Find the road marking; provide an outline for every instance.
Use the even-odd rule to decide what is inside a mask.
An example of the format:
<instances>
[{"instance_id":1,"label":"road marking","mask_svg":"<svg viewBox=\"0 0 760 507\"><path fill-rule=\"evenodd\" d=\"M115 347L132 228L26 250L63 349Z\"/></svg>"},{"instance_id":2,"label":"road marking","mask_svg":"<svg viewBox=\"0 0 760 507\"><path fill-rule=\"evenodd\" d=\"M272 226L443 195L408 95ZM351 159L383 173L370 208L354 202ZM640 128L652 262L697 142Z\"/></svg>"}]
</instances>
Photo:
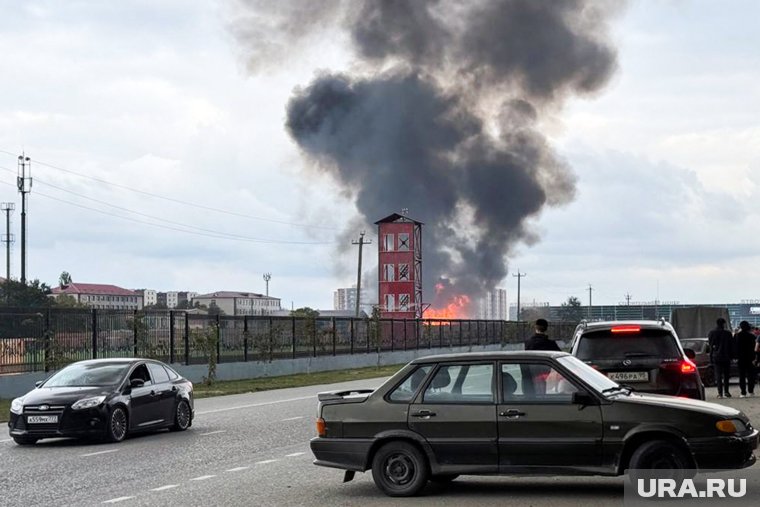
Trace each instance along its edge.
<instances>
[{"instance_id":1,"label":"road marking","mask_svg":"<svg viewBox=\"0 0 760 507\"><path fill-rule=\"evenodd\" d=\"M180 485L173 484L169 484L171 485L167 485L152 489L151 490L151 491L155 491L157 492L175 488L179 486Z\"/></svg>"},{"instance_id":2,"label":"road marking","mask_svg":"<svg viewBox=\"0 0 760 507\"><path fill-rule=\"evenodd\" d=\"M118 449L110 449L112 450L108 450L96 452L85 454L80 455L80 457L86 457L111 453L117 452L120 450Z\"/></svg>"},{"instance_id":3,"label":"road marking","mask_svg":"<svg viewBox=\"0 0 760 507\"><path fill-rule=\"evenodd\" d=\"M251 467L249 466L240 466L242 467L238 467L226 470L226 472L236 472L248 469Z\"/></svg>"},{"instance_id":4,"label":"road marking","mask_svg":"<svg viewBox=\"0 0 760 507\"><path fill-rule=\"evenodd\" d=\"M216 475L204 475L206 476L202 476L190 479L192 481L201 481L216 477Z\"/></svg>"},{"instance_id":5,"label":"road marking","mask_svg":"<svg viewBox=\"0 0 760 507\"><path fill-rule=\"evenodd\" d=\"M120 497L109 500L102 502L105 504L112 504L135 498L134 496L128 496L124 497Z\"/></svg>"},{"instance_id":6,"label":"road marking","mask_svg":"<svg viewBox=\"0 0 760 507\"><path fill-rule=\"evenodd\" d=\"M286 457L295 457L300 456L305 454L305 452L298 452L294 453L286 455Z\"/></svg>"},{"instance_id":7,"label":"road marking","mask_svg":"<svg viewBox=\"0 0 760 507\"><path fill-rule=\"evenodd\" d=\"M254 463L257 465L266 464L272 463L278 461L278 459L269 459L271 460L265 460Z\"/></svg>"},{"instance_id":8,"label":"road marking","mask_svg":"<svg viewBox=\"0 0 760 507\"><path fill-rule=\"evenodd\" d=\"M280 421L284 422L287 421L292 421L302 419L305 417L303 416L299 416L295 417L287 418Z\"/></svg>"},{"instance_id":9,"label":"road marking","mask_svg":"<svg viewBox=\"0 0 760 507\"><path fill-rule=\"evenodd\" d=\"M218 409L203 411L196 411L195 415L201 415L210 414L234 410L247 408L251 408L270 405L291 402L295 401L299 401L317 398L313 395L311 396L307 396L274 401L270 402L266 402L253 404L242 405L233 407L229 407Z\"/></svg>"},{"instance_id":10,"label":"road marking","mask_svg":"<svg viewBox=\"0 0 760 507\"><path fill-rule=\"evenodd\" d=\"M218 431L213 431L205 433L199 434L201 436L205 436L223 433L225 433L228 431L226 430L216 430Z\"/></svg>"}]
</instances>

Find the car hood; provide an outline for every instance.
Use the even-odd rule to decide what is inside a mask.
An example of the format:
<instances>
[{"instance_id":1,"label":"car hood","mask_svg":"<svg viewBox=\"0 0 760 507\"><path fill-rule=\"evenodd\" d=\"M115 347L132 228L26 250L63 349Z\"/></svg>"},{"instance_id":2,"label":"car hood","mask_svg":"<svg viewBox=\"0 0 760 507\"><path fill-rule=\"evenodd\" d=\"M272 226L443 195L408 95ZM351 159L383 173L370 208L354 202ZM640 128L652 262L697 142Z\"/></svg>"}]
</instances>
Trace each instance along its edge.
<instances>
[{"instance_id":1,"label":"car hood","mask_svg":"<svg viewBox=\"0 0 760 507\"><path fill-rule=\"evenodd\" d=\"M112 392L111 387L96 386L98 387L43 387L35 389L23 396L23 401L24 405L31 405L44 404L56 405L69 404L81 399L92 396L107 395Z\"/></svg>"},{"instance_id":2,"label":"car hood","mask_svg":"<svg viewBox=\"0 0 760 507\"><path fill-rule=\"evenodd\" d=\"M616 400L617 402L630 404L655 406L674 409L689 410L713 415L721 417L733 417L740 416L742 412L731 407L703 401L672 396L643 393L633 393L626 397L621 397Z\"/></svg>"}]
</instances>

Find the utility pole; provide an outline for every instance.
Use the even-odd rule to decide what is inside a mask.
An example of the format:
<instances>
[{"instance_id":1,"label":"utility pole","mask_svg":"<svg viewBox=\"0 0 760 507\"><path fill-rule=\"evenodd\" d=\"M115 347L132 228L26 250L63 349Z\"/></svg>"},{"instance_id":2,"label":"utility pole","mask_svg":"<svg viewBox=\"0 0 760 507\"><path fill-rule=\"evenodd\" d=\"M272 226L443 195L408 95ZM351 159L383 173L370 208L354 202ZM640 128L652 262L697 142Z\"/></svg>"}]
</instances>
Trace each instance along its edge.
<instances>
[{"instance_id":1,"label":"utility pole","mask_svg":"<svg viewBox=\"0 0 760 507\"><path fill-rule=\"evenodd\" d=\"M26 194L30 193L32 185L31 168L31 160L23 152L18 158L18 167L17 186L21 196L21 264L20 281L25 284L26 282ZM29 175L27 176L26 168L29 168Z\"/></svg>"},{"instance_id":2,"label":"utility pole","mask_svg":"<svg viewBox=\"0 0 760 507\"><path fill-rule=\"evenodd\" d=\"M360 234L359 240L352 240L352 244L359 246L358 257L357 291L356 296L356 300L355 317L359 318L360 309L361 287L362 265L362 255L363 245L367 244L371 244L371 240L364 240L365 232L363 230Z\"/></svg>"},{"instance_id":3,"label":"utility pole","mask_svg":"<svg viewBox=\"0 0 760 507\"><path fill-rule=\"evenodd\" d=\"M592 298L592 293L593 289L591 284L589 283L588 287L589 297L589 304L588 315L589 321L591 318Z\"/></svg>"},{"instance_id":4,"label":"utility pole","mask_svg":"<svg viewBox=\"0 0 760 507\"><path fill-rule=\"evenodd\" d=\"M6 243L6 280L10 282L11 276L11 244L15 241L14 237L11 233L10 224L10 216L15 207L15 203L5 202L0 204L0 208L6 215L6 234L2 238L2 242Z\"/></svg>"},{"instance_id":5,"label":"utility pole","mask_svg":"<svg viewBox=\"0 0 760 507\"><path fill-rule=\"evenodd\" d=\"M627 302L627 306L631 306L630 305L631 296L630 293L626 293L625 298Z\"/></svg>"},{"instance_id":6,"label":"utility pole","mask_svg":"<svg viewBox=\"0 0 760 507\"><path fill-rule=\"evenodd\" d=\"M265 273L263 276L263 278L266 284L266 295L268 298L269 294L269 282L271 279L271 273Z\"/></svg>"},{"instance_id":7,"label":"utility pole","mask_svg":"<svg viewBox=\"0 0 760 507\"><path fill-rule=\"evenodd\" d=\"M525 273L520 273L519 268L517 274L512 276L518 278L517 295L517 312L516 319L519 323L520 319L520 305L521 283L521 278L527 276Z\"/></svg>"}]
</instances>

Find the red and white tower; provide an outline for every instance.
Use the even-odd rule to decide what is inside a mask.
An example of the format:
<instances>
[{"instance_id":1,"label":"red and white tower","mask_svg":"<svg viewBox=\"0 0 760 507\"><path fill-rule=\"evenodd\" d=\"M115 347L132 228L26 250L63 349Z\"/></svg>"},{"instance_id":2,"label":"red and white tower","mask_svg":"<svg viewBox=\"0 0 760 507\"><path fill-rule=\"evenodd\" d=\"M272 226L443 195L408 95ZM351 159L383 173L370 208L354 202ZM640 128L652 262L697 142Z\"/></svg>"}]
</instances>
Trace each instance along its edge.
<instances>
[{"instance_id":1,"label":"red and white tower","mask_svg":"<svg viewBox=\"0 0 760 507\"><path fill-rule=\"evenodd\" d=\"M378 244L379 260L378 264L379 280L379 302L382 318L409 319L422 318L422 237L421 228L423 223L411 219L404 214L395 213L376 222L378 229Z\"/></svg>"}]
</instances>

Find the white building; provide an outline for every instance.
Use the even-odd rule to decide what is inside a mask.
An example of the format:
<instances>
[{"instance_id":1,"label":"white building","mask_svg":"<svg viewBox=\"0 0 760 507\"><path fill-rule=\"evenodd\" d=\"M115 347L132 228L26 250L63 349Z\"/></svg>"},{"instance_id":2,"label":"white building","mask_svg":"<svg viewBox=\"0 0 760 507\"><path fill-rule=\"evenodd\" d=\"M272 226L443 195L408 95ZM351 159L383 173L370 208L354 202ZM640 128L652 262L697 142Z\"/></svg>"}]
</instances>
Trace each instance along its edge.
<instances>
[{"instance_id":1,"label":"white building","mask_svg":"<svg viewBox=\"0 0 760 507\"><path fill-rule=\"evenodd\" d=\"M156 290L146 289L139 289L134 291L143 296L143 303L144 307L156 305L158 300L157 299L158 294Z\"/></svg>"},{"instance_id":2,"label":"white building","mask_svg":"<svg viewBox=\"0 0 760 507\"><path fill-rule=\"evenodd\" d=\"M530 309L537 310L546 314L547 318L549 313L550 302L538 302L534 300L532 301L521 301L520 305L520 309L521 313L526 309ZM517 307L516 303L509 304L509 320L518 320L517 315Z\"/></svg>"},{"instance_id":3,"label":"white building","mask_svg":"<svg viewBox=\"0 0 760 507\"><path fill-rule=\"evenodd\" d=\"M489 292L479 299L478 316L479 319L490 320L508 320L507 303L507 295L506 290L497 288Z\"/></svg>"},{"instance_id":4,"label":"white building","mask_svg":"<svg viewBox=\"0 0 760 507\"><path fill-rule=\"evenodd\" d=\"M208 307L214 304L219 308L227 315L271 315L276 311L281 310L281 299L256 293L228 291L217 292L195 296L192 301Z\"/></svg>"},{"instance_id":5,"label":"white building","mask_svg":"<svg viewBox=\"0 0 760 507\"><path fill-rule=\"evenodd\" d=\"M355 312L356 308L357 290L355 285L349 288L339 288L334 291L334 301L333 310L346 310ZM368 299L366 291L362 289L361 293L360 306L360 311L371 313L371 307L368 303Z\"/></svg>"}]
</instances>

